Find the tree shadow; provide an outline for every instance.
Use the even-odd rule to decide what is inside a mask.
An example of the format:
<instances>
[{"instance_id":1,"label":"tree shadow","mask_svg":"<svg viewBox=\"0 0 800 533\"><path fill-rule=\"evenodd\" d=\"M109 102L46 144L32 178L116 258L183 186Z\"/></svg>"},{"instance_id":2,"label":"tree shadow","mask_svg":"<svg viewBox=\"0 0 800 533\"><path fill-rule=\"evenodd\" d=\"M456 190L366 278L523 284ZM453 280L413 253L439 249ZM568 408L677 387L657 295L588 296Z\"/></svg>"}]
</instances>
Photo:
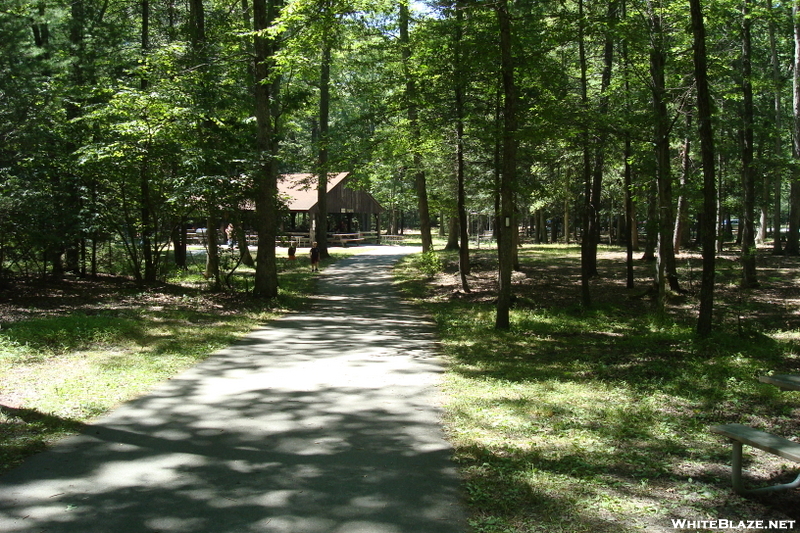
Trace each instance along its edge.
<instances>
[{"instance_id":1,"label":"tree shadow","mask_svg":"<svg viewBox=\"0 0 800 533\"><path fill-rule=\"evenodd\" d=\"M318 279L322 294L307 313L287 315L87 427L82 434L62 442L0 478L0 530L11 532L140 532L383 533L463 533L466 529L456 468L450 461L452 450L442 436L434 386L442 369L432 352L433 328L400 303L387 281L385 268L397 258L388 256L379 260L354 258L332 268Z\"/></svg>"}]
</instances>

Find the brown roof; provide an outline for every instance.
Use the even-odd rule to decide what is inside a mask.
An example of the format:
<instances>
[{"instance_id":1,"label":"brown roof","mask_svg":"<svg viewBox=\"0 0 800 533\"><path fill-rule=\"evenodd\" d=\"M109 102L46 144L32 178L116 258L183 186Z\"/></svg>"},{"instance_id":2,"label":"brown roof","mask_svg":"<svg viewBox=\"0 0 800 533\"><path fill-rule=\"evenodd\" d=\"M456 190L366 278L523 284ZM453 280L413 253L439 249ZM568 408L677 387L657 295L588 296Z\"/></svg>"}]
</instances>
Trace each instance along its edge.
<instances>
[{"instance_id":1,"label":"brown roof","mask_svg":"<svg viewBox=\"0 0 800 533\"><path fill-rule=\"evenodd\" d=\"M310 211L317 204L318 198L318 193L317 189L318 179L316 175L305 173L298 173L294 174L285 174L280 177L278 181L278 193L280 198L286 201L290 211ZM348 171L341 173L328 175L327 190L329 193L349 175Z\"/></svg>"},{"instance_id":2,"label":"brown roof","mask_svg":"<svg viewBox=\"0 0 800 533\"><path fill-rule=\"evenodd\" d=\"M328 174L327 191L327 213L347 213L378 214L384 211L378 202L366 191L350 189L346 185L349 172L336 173ZM317 207L318 195L317 187L318 179L315 174L304 173L300 174L283 174L278 181L278 188L279 198L286 203L290 211L314 213L318 211Z\"/></svg>"}]
</instances>

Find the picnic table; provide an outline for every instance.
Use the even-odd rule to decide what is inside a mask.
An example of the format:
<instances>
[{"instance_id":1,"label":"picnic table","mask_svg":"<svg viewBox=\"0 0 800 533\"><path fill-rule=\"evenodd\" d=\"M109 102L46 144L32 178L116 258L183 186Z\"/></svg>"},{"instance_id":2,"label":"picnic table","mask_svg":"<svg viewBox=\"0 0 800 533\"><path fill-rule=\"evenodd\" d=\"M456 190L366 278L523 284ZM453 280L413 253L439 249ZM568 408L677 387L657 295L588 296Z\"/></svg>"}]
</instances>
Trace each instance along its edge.
<instances>
[{"instance_id":1,"label":"picnic table","mask_svg":"<svg viewBox=\"0 0 800 533\"><path fill-rule=\"evenodd\" d=\"M775 375L769 375L761 376L757 379L761 382L776 386L785 391L800 391L800 375L788 374L777 374Z\"/></svg>"},{"instance_id":2,"label":"picnic table","mask_svg":"<svg viewBox=\"0 0 800 533\"><path fill-rule=\"evenodd\" d=\"M711 431L728 438L733 445L732 464L732 485L735 492L744 495L793 489L800 487L800 475L792 482L753 489L745 489L742 476L743 460L743 445L751 446L800 464L800 443L741 424L726 424L712 427ZM800 391L800 375L783 374L759 376L758 381L776 386L785 391Z\"/></svg>"},{"instance_id":3,"label":"picnic table","mask_svg":"<svg viewBox=\"0 0 800 533\"><path fill-rule=\"evenodd\" d=\"M335 233L333 234L329 234L332 243L337 243L346 246L350 243L359 243L365 240L360 233Z\"/></svg>"}]
</instances>

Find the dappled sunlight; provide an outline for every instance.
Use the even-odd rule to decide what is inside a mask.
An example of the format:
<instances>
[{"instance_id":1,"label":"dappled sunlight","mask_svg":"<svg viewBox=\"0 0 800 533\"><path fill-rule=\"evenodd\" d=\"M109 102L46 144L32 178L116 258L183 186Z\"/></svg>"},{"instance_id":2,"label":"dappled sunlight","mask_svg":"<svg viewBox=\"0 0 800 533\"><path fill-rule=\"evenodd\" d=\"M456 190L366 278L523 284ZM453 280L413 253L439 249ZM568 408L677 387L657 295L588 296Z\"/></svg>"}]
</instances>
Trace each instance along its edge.
<instances>
[{"instance_id":1,"label":"dappled sunlight","mask_svg":"<svg viewBox=\"0 0 800 533\"><path fill-rule=\"evenodd\" d=\"M770 502L745 501L730 490L731 447L709 431L710 425L738 422L786 436L798 434L797 396L759 382L756 376L768 372L797 372L796 259L770 259L781 268L764 276L759 291L739 290L735 261L721 264L719 299L715 303L720 332L703 341L694 335L695 265L681 265L689 270L688 293L670 294L667 317L655 314L647 278L635 278L637 289L626 289L624 262L614 250L599 255L600 276L591 280L594 307L579 306L580 271L579 256L538 248L522 252L524 277L516 277L510 331L495 331L496 263L480 251L473 255L472 294L461 293L455 254L443 254L446 272L427 283L422 272L405 276L407 289L438 322L443 352L453 362L443 384L447 399L445 424L466 480L466 489L478 529L489 531L553 531L618 533L644 530L662 533L674 531L671 519L713 515L733 519L783 519L796 517L796 493L773 495ZM744 458L748 481L755 486L791 481L797 470L776 456L747 450ZM636 262L637 276L649 276L653 266Z\"/></svg>"},{"instance_id":2,"label":"dappled sunlight","mask_svg":"<svg viewBox=\"0 0 800 533\"><path fill-rule=\"evenodd\" d=\"M452 451L441 434L436 387L442 368L432 352L434 329L393 295L387 269L398 253L370 256L365 252L324 271L318 279L321 294L332 293L336 298L316 298L308 313L289 315L259 330L93 424L83 434L67 440L0 479L0 530L11 532L52 531L90 533L160 531L231 533L359 533L461 533L464 529L456 471L449 461Z\"/></svg>"}]
</instances>

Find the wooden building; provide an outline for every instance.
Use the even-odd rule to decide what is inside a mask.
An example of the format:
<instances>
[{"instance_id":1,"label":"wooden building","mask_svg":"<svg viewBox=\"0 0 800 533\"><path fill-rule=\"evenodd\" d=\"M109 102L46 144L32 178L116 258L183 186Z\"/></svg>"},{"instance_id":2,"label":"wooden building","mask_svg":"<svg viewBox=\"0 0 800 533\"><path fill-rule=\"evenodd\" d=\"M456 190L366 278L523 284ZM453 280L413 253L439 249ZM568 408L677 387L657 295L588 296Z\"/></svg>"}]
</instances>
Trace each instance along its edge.
<instances>
[{"instance_id":1,"label":"wooden building","mask_svg":"<svg viewBox=\"0 0 800 533\"><path fill-rule=\"evenodd\" d=\"M328 231L332 233L355 233L377 230L379 215L385 210L367 191L347 188L349 172L336 173L329 174L327 188ZM279 199L289 208L289 219L284 222L283 232L311 232L313 221L319 212L317 187L318 177L313 173L284 174L278 182Z\"/></svg>"}]
</instances>

